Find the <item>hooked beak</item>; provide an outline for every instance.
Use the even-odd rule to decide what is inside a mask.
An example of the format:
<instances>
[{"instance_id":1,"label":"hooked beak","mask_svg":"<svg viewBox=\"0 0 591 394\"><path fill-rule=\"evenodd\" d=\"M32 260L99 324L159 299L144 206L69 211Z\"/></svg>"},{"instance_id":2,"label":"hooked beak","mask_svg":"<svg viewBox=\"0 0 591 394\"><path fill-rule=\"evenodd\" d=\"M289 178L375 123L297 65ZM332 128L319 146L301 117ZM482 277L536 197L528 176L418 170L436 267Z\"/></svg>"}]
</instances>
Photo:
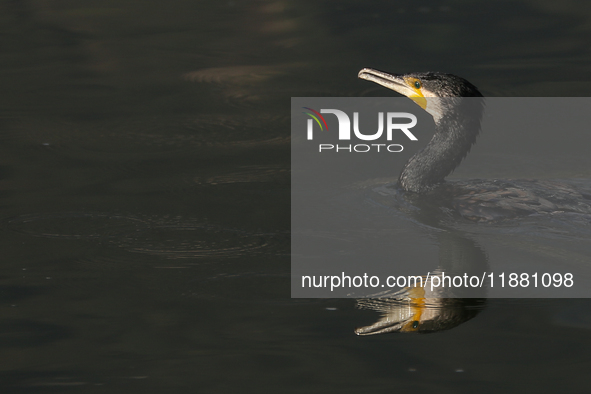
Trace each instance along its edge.
<instances>
[{"instance_id":1,"label":"hooked beak","mask_svg":"<svg viewBox=\"0 0 591 394\"><path fill-rule=\"evenodd\" d=\"M404 79L400 75L390 74L384 72L369 68L363 68L358 74L358 78L367 80L376 83L394 91L403 95L407 97L413 97L417 93L412 89L410 88Z\"/></svg>"}]
</instances>

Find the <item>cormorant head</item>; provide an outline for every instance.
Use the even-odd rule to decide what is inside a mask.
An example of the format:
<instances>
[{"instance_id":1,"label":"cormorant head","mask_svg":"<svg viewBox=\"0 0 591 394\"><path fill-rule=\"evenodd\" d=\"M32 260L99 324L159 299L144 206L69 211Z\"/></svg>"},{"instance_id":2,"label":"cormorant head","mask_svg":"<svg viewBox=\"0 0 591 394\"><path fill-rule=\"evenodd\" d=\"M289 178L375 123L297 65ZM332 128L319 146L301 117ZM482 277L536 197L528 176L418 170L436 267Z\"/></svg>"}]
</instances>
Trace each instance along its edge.
<instances>
[{"instance_id":1,"label":"cormorant head","mask_svg":"<svg viewBox=\"0 0 591 394\"><path fill-rule=\"evenodd\" d=\"M358 77L364 79L374 82L399 93L411 99L427 112L431 114L436 122L454 105L455 100L438 99L446 97L482 97L482 95L475 86L463 78L450 74L435 72L429 72L402 74L391 74L368 68L364 68L359 72Z\"/></svg>"}]
</instances>

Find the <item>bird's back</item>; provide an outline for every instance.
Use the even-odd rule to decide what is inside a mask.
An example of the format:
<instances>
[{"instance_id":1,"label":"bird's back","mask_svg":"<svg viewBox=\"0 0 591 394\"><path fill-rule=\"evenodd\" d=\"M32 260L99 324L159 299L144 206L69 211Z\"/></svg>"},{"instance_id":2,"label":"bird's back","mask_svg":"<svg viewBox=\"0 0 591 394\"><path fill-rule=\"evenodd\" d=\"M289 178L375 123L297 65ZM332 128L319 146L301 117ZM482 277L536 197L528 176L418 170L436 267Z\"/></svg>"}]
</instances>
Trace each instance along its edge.
<instances>
[{"instance_id":1,"label":"bird's back","mask_svg":"<svg viewBox=\"0 0 591 394\"><path fill-rule=\"evenodd\" d=\"M567 182L550 180L493 180L450 181L440 186L439 191L451 197L451 203L454 209L464 218L478 222L495 221L539 214L554 214L567 212L591 215L591 188L587 188Z\"/></svg>"}]
</instances>

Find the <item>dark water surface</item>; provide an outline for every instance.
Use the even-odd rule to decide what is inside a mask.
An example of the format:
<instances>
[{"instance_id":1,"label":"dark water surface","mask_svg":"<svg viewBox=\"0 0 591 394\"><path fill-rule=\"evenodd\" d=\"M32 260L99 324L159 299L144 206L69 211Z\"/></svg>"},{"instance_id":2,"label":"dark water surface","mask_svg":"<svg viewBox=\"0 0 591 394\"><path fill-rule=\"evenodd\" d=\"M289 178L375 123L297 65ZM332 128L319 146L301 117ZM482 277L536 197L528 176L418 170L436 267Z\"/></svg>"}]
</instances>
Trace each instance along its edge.
<instances>
[{"instance_id":1,"label":"dark water surface","mask_svg":"<svg viewBox=\"0 0 591 394\"><path fill-rule=\"evenodd\" d=\"M290 250L289 105L291 96L350 96L390 94L355 77L359 68L370 67L392 71L439 70L465 76L489 96L587 96L591 93L590 52L591 5L577 1L545 1L451 2L379 1L375 2L247 1L198 2L186 1L7 1L0 3L0 190L0 309L0 386L2 392L307 392L389 392L405 390L432 390L443 393L472 392L587 392L591 317L588 300L489 300L487 308L467 323L439 334L356 337L353 328L375 322L376 312L356 309L354 300L298 300L290 298ZM591 178L587 130L581 130L565 140L551 136L524 137L484 136L456 177ZM585 264L588 240L577 253L584 235L577 233L570 245L564 238L546 237L543 248L494 233L490 242L503 243L506 251L492 250L490 260L510 255L575 257L575 264Z\"/></svg>"}]
</instances>

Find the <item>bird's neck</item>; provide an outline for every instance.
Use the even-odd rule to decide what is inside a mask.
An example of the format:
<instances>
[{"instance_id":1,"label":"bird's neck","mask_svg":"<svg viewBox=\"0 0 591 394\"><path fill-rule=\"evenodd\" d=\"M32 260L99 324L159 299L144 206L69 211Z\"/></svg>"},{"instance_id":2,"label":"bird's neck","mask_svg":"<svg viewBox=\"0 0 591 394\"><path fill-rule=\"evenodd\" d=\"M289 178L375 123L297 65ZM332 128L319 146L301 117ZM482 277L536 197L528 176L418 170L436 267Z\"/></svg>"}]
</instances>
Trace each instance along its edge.
<instances>
[{"instance_id":1,"label":"bird's neck","mask_svg":"<svg viewBox=\"0 0 591 394\"><path fill-rule=\"evenodd\" d=\"M445 177L449 175L460 163L467 154L475 141L480 129L480 113L469 116L457 116L457 112L450 112L436 120L434 136L424 149L415 154L405 165L399 177L399 184L404 190L417 193L423 193L443 182Z\"/></svg>"}]
</instances>

